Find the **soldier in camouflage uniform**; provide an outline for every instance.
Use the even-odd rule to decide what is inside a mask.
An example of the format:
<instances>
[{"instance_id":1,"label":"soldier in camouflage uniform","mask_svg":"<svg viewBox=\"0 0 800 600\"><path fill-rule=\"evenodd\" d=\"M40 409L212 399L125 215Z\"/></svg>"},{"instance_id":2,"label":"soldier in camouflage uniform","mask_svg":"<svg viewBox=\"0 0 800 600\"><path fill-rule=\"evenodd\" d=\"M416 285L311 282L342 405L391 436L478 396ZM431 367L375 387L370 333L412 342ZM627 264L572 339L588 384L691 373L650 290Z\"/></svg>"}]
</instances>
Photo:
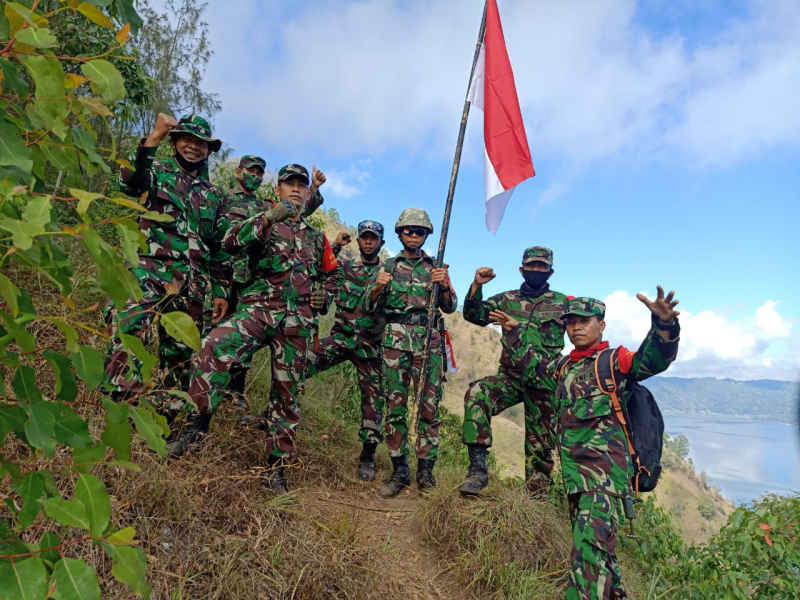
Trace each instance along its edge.
<instances>
[{"instance_id":1,"label":"soldier in camouflage uniform","mask_svg":"<svg viewBox=\"0 0 800 600\"><path fill-rule=\"evenodd\" d=\"M237 311L205 337L189 389L189 393L201 416L211 414L224 397L230 381L230 371L238 365L249 366L255 352L268 344L271 350L272 378L269 406L269 431L266 445L272 468L264 483L279 494L287 491L282 459L295 456L295 430L300 418L298 398L306 372L308 352L317 339L317 315L324 305L325 293L321 286L326 278L336 271L337 261L324 235L300 217L310 197L308 171L300 165L290 164L281 168L278 174L277 192L280 202L277 206L233 225L225 235L224 246L231 253L247 250L251 258L251 279L239 295ZM198 436L189 433L183 441L183 448ZM325 176L315 171L317 182Z\"/></svg>"},{"instance_id":2,"label":"soldier in camouflage uniform","mask_svg":"<svg viewBox=\"0 0 800 600\"><path fill-rule=\"evenodd\" d=\"M254 155L243 155L235 171L237 184L227 195L218 220L217 229L217 236L221 241L225 234L234 224L260 213L274 206L273 200L259 197L256 192L262 184L267 162L263 158ZM229 280L233 282L229 300L229 314L235 311L239 294L250 281L250 253L241 251L233 256L222 251L229 271ZM248 408L244 393L246 370L238 367L231 375L229 392L235 396L238 404L244 409ZM310 215L324 202L315 179L312 183L312 196L305 209L304 216ZM324 174L315 170L322 178L324 183Z\"/></svg>"},{"instance_id":3,"label":"soldier in camouflage uniform","mask_svg":"<svg viewBox=\"0 0 800 600\"><path fill-rule=\"evenodd\" d=\"M229 286L216 245L215 228L223 193L211 184L208 177L207 156L220 149L221 141L212 137L208 122L197 115L186 116L179 121L161 112L152 131L140 144L131 159L133 170L123 166L120 173L120 189L125 193L137 197L146 194L144 208L172 217L171 222L161 222L142 217L139 221L140 230L146 238L147 250L141 254L138 264L131 267L144 293L139 301L130 300L114 317L115 335L109 350L105 368L105 380L112 388L112 397L123 402L144 390L139 362L128 355L117 333L137 336L147 344L150 340L150 329L155 314L178 310L188 313L202 332L205 311L215 320L221 319L227 311L227 295ZM169 336L159 327L159 357L166 384L187 390L192 349ZM175 155L165 160L154 160L157 147L168 135Z\"/></svg>"},{"instance_id":4,"label":"soldier in camouflage uniform","mask_svg":"<svg viewBox=\"0 0 800 600\"><path fill-rule=\"evenodd\" d=\"M357 472L359 479L372 481L375 476L375 451L382 439L381 432L383 409L383 397L381 391L381 367L379 350L384 322L371 314L365 314L361 306L361 302L365 286L381 267L379 252L384 243L384 227L376 221L366 220L360 222L357 227L360 258L339 259L337 278L329 278L329 290L335 294L336 314L330 336L321 341L308 375L323 371L347 360L351 361L356 369L361 397L362 420L359 437L363 445ZM350 234L340 234L332 247L338 258L341 248L349 242Z\"/></svg>"},{"instance_id":5,"label":"soldier in camouflage uniform","mask_svg":"<svg viewBox=\"0 0 800 600\"><path fill-rule=\"evenodd\" d=\"M408 397L411 380L423 386L421 406L417 406L418 416L416 454L418 460L417 481L420 490L434 488L436 483L432 472L438 453L440 418L439 405L442 394L444 359L442 348L442 335L436 323L434 327L427 373L421 375L427 320L427 305L433 283L440 283L438 306L446 313L453 313L457 304L457 296L450 283L446 266L438 268L422 249L427 236L434 232L428 214L422 209L409 208L402 212L394 228L404 248L399 255L385 261L384 266L367 286L363 300L365 311L384 318L386 323L382 340L382 380L387 412L385 422L385 437L393 465L393 474L380 490L381 497L393 497L410 484L408 460Z\"/></svg>"},{"instance_id":6,"label":"soldier in camouflage uniform","mask_svg":"<svg viewBox=\"0 0 800 600\"><path fill-rule=\"evenodd\" d=\"M626 598L615 553L618 530L624 518L623 500L630 497L633 468L625 434L613 410L610 398L597 383L595 365L596 356L609 346L603 341L605 305L597 299L582 297L570 301L564 315L568 336L576 348L566 358L554 360L526 340L530 338L516 319L504 313L498 316L498 321L509 333L504 340L505 347L527 381L547 378L555 392L560 460L573 526L572 568L566 598L570 600L604 600ZM666 295L658 285L657 299L652 301L642 294L636 294L652 313L652 327L636 353L621 346L616 349L613 362L614 377L618 384L620 401L624 404L629 381L640 381L664 371L676 357L680 331L673 291Z\"/></svg>"},{"instance_id":7,"label":"soldier in camouflage uniform","mask_svg":"<svg viewBox=\"0 0 800 600\"><path fill-rule=\"evenodd\" d=\"M491 418L508 408L522 402L525 415L525 476L528 487L532 492L548 486L553 465L552 410L550 392L536 380L523 384L519 370L512 365L508 353L502 352L498 374L472 382L465 394L463 440L467 446L470 462L466 479L459 488L462 495L477 495L488 483L486 460L488 450L492 443ZM493 311L503 311L521 322L532 325L525 331L537 331L536 339L541 341L540 350L550 357L558 356L564 345L564 324L561 318L567 299L565 295L549 289L548 279L553 272L553 254L551 249L535 245L524 250L520 271L524 279L521 288L496 294L487 300L482 300L482 286L495 277L493 269L485 267L478 269L464 304L463 316L467 321L484 327L493 320Z\"/></svg>"}]
</instances>

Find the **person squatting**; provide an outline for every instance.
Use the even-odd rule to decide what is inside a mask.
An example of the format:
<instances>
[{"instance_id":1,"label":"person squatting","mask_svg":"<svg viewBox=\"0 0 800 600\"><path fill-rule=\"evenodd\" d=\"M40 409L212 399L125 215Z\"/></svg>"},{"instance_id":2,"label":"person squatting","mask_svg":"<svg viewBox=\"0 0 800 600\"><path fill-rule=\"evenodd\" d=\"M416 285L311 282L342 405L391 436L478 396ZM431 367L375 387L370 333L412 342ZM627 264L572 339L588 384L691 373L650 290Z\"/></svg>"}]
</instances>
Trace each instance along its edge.
<instances>
[{"instance_id":1,"label":"person squatting","mask_svg":"<svg viewBox=\"0 0 800 600\"><path fill-rule=\"evenodd\" d=\"M342 248L351 242L349 233L340 233L333 244L306 218L325 202L319 190L327 179L322 171L291 162L278 170L272 196L256 195L263 182L267 161L251 154L240 158L233 189L223 191L209 181L208 157L222 147L205 118L191 114L178 120L161 112L150 134L143 139L119 174L120 190L143 199L145 208L170 219L139 218L139 228L147 243L131 270L142 288L142 297L107 312L114 332L105 363L104 387L115 402L134 402L147 394L172 426L166 450L175 458L203 440L215 412L227 396L246 408L244 377L258 349L270 347L272 383L263 422L267 461L263 485L276 494L288 493L285 466L297 457L296 430L301 418L300 396L305 379L347 360L355 365L361 397L360 452L356 473L359 480L374 481L376 448L385 441L394 469L377 493L384 498L394 497L411 484L408 395L419 384L415 445L417 486L422 493L436 487L434 470L439 448L440 411L445 365L443 313L454 313L458 300L445 265L439 265L421 249L434 229L426 210L404 208L394 226L403 250L393 258L381 259L385 236L383 224L367 219L358 223L356 257L340 259ZM554 269L553 251L540 245L525 248L519 268L521 286L483 299L483 286L496 277L492 267L479 267L464 299L463 318L477 326L498 325L502 332L502 351L497 374L471 382L464 398L463 440L469 457L468 473L458 489L462 496L476 498L489 483L487 456L492 444L491 418L513 405L522 404L525 412L525 479L529 494L538 495L553 485L554 456L557 452L572 522L573 546L567 594L568 600L626 598L615 553L617 533L625 518L624 501L631 496L632 461L622 426L614 414L611 398L596 380L596 361L608 354L623 402L628 384L664 371L676 357L679 338L677 300L658 285L656 300L637 295L652 315L651 328L636 353L620 346L609 355L609 343L603 340L605 305L594 297L572 297L548 288ZM163 386L184 394L156 394L146 384L129 340L151 343L157 335ZM203 336L199 353L153 325L156 316L171 311L186 312ZM319 341L318 320L333 299L337 307L331 335ZM168 141L172 152L166 159L155 159L161 142ZM435 283L439 290L433 314L427 308ZM562 357L565 332L575 349ZM175 418L180 411L189 412L184 421Z\"/></svg>"}]
</instances>

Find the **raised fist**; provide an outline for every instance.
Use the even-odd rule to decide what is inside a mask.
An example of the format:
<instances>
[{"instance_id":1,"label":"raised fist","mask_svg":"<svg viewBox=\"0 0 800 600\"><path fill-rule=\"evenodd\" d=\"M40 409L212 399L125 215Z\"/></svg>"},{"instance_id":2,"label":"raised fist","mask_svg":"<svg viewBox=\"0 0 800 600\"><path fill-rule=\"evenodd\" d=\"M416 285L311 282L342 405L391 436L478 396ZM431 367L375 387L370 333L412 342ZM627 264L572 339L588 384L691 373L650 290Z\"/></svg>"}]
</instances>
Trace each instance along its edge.
<instances>
[{"instance_id":1,"label":"raised fist","mask_svg":"<svg viewBox=\"0 0 800 600\"><path fill-rule=\"evenodd\" d=\"M311 188L312 192L316 191L318 188L326 182L326 177L322 171L317 169L315 165L312 165L312 173Z\"/></svg>"},{"instance_id":2,"label":"raised fist","mask_svg":"<svg viewBox=\"0 0 800 600\"><path fill-rule=\"evenodd\" d=\"M348 232L340 232L337 236L335 240L333 245L339 247L345 246L350 243L352 238Z\"/></svg>"},{"instance_id":3,"label":"raised fist","mask_svg":"<svg viewBox=\"0 0 800 600\"><path fill-rule=\"evenodd\" d=\"M486 267L482 267L476 270L474 281L477 285L482 285L490 281L495 278L495 274L492 268Z\"/></svg>"},{"instance_id":4,"label":"raised fist","mask_svg":"<svg viewBox=\"0 0 800 600\"><path fill-rule=\"evenodd\" d=\"M147 137L144 143L145 146L158 146L162 140L164 140L172 129L176 127L178 123L176 119L170 115L163 113L158 113L152 132Z\"/></svg>"},{"instance_id":5,"label":"raised fist","mask_svg":"<svg viewBox=\"0 0 800 600\"><path fill-rule=\"evenodd\" d=\"M381 270L378 275L376 281L375 288L379 291L386 287L393 279L393 276L389 273Z\"/></svg>"}]
</instances>

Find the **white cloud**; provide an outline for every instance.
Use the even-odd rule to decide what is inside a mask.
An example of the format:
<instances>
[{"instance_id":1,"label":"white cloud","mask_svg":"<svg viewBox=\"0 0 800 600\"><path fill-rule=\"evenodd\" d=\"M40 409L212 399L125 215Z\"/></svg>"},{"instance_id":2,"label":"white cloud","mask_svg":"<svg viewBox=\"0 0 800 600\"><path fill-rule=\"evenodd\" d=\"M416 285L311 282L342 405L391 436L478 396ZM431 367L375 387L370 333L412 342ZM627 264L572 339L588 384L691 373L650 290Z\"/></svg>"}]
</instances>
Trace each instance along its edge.
<instances>
[{"instance_id":1,"label":"white cloud","mask_svg":"<svg viewBox=\"0 0 800 600\"><path fill-rule=\"evenodd\" d=\"M666 375L694 377L707 376L740 379L772 378L779 379L796 379L800 372L800 362L797 351L789 352L777 338L787 337L792 325L777 312L775 301L767 300L755 312L752 318L733 321L711 310L704 310L696 314L685 311L680 312L681 338L678 357ZM617 290L606 298L606 338L613 344L621 344L631 349L637 349L650 327L650 313L633 294Z\"/></svg>"},{"instance_id":2,"label":"white cloud","mask_svg":"<svg viewBox=\"0 0 800 600\"><path fill-rule=\"evenodd\" d=\"M334 195L345 199L360 195L365 191L370 177L370 171L366 169L356 166L352 166L346 171L341 171L333 169L326 169L325 173L327 180L324 185L323 192L329 191Z\"/></svg>"},{"instance_id":3,"label":"white cloud","mask_svg":"<svg viewBox=\"0 0 800 600\"><path fill-rule=\"evenodd\" d=\"M630 151L644 157L688 155L694 164L729 164L772 147L796 145L800 132L800 111L796 110L796 91L800 85L800 5L794 0L751 0L740 20L719 13L701 12L706 38L698 40L685 34L648 31L637 19L638 4L632 0L537 2L507 0L500 9L534 156L562 156L579 163ZM433 0L429 2L392 2L388 0L364 0L357 2L292 4L292 11L275 2L276 11L261 11L252 3L228 3L208 9L215 51L207 81L223 95L224 113L219 120L226 129L253 130L266 141L283 147L321 146L345 156L400 149L446 156L451 152L482 4L480 0Z\"/></svg>"}]
</instances>

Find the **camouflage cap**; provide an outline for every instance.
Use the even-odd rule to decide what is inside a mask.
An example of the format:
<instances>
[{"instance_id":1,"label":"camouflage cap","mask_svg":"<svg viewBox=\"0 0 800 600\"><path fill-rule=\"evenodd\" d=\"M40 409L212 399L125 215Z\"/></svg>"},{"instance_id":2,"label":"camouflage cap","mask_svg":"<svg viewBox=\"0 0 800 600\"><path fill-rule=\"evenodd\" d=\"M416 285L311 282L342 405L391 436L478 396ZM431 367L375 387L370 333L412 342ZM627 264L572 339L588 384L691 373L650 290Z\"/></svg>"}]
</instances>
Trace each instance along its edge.
<instances>
[{"instance_id":1,"label":"camouflage cap","mask_svg":"<svg viewBox=\"0 0 800 600\"><path fill-rule=\"evenodd\" d=\"M552 268L553 258L553 251L548 248L540 246L533 246L526 249L523 254L522 260L522 264L525 265L535 262L543 262Z\"/></svg>"},{"instance_id":2,"label":"camouflage cap","mask_svg":"<svg viewBox=\"0 0 800 600\"><path fill-rule=\"evenodd\" d=\"M384 236L384 228L382 224L376 221L369 220L365 220L358 223L357 230L359 238L363 233L369 232L373 233L379 237L382 240Z\"/></svg>"},{"instance_id":3,"label":"camouflage cap","mask_svg":"<svg viewBox=\"0 0 800 600\"><path fill-rule=\"evenodd\" d=\"M240 160L238 167L243 168L259 167L263 170L267 169L266 168L266 161L262 158L258 156L252 155L243 155Z\"/></svg>"},{"instance_id":4,"label":"camouflage cap","mask_svg":"<svg viewBox=\"0 0 800 600\"><path fill-rule=\"evenodd\" d=\"M407 208L403 210L398 219L395 226L395 232L397 232L404 227L421 227L426 228L431 235L433 232L433 226L427 213L425 210L418 208Z\"/></svg>"},{"instance_id":5,"label":"camouflage cap","mask_svg":"<svg viewBox=\"0 0 800 600\"><path fill-rule=\"evenodd\" d=\"M292 163L279 168L277 180L280 182L286 181L294 177L299 177L305 180L306 184L310 181L308 172L306 168L298 164Z\"/></svg>"},{"instance_id":6,"label":"camouflage cap","mask_svg":"<svg viewBox=\"0 0 800 600\"><path fill-rule=\"evenodd\" d=\"M212 137L212 133L211 128L207 120L197 115L191 114L182 117L179 121L177 126L170 130L169 134L172 137L182 134L186 134L194 136L207 142L211 152L216 152L220 149L222 142L217 138Z\"/></svg>"},{"instance_id":7,"label":"camouflage cap","mask_svg":"<svg viewBox=\"0 0 800 600\"><path fill-rule=\"evenodd\" d=\"M604 318L606 307L603 302L594 298L586 297L578 297L568 301L566 309L562 314L562 318L571 315L588 317L595 316L601 319Z\"/></svg>"}]
</instances>

